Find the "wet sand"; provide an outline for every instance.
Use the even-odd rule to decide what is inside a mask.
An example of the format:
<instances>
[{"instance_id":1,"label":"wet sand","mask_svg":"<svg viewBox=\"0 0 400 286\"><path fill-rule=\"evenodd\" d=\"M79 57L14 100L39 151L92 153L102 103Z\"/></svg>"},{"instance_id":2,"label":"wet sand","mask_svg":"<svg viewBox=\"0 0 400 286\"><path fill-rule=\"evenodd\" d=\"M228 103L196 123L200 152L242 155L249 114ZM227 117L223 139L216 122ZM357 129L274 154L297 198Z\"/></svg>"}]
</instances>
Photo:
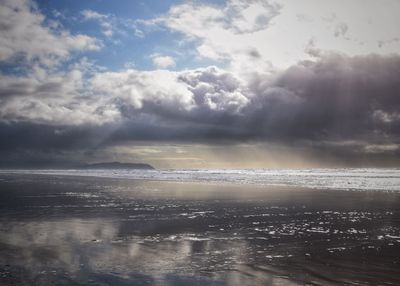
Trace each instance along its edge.
<instances>
[{"instance_id":1,"label":"wet sand","mask_svg":"<svg viewBox=\"0 0 400 286\"><path fill-rule=\"evenodd\" d=\"M0 179L0 285L256 285L400 285L400 193L391 192L316 190L188 183L156 182L78 177L14 175L1 174Z\"/></svg>"}]
</instances>

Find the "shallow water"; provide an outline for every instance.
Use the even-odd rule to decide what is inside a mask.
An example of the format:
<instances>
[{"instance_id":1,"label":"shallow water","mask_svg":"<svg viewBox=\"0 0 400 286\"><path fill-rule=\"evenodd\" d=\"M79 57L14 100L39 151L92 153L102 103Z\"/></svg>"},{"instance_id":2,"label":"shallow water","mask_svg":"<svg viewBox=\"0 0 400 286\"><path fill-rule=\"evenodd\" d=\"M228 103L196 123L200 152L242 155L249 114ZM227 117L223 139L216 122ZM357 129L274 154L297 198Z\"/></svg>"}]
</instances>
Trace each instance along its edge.
<instances>
[{"instance_id":1,"label":"shallow water","mask_svg":"<svg viewBox=\"0 0 400 286\"><path fill-rule=\"evenodd\" d=\"M0 285L256 285L400 285L400 194L392 192L316 190L302 189L298 187L274 188L263 186L159 182L73 176L1 174L0 182Z\"/></svg>"}]
</instances>

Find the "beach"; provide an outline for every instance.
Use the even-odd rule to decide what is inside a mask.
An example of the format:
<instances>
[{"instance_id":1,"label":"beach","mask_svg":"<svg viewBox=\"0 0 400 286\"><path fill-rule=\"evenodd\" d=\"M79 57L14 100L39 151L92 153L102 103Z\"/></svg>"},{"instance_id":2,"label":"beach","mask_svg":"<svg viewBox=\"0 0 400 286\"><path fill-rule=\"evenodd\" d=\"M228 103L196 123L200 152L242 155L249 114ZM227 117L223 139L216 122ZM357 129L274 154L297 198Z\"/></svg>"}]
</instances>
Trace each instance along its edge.
<instances>
[{"instance_id":1,"label":"beach","mask_svg":"<svg viewBox=\"0 0 400 286\"><path fill-rule=\"evenodd\" d=\"M177 182L51 174L5 173L0 174L0 285L256 285L400 285L400 193L395 191L369 190L320 189L295 186L271 186L252 184L237 184L209 182Z\"/></svg>"}]
</instances>

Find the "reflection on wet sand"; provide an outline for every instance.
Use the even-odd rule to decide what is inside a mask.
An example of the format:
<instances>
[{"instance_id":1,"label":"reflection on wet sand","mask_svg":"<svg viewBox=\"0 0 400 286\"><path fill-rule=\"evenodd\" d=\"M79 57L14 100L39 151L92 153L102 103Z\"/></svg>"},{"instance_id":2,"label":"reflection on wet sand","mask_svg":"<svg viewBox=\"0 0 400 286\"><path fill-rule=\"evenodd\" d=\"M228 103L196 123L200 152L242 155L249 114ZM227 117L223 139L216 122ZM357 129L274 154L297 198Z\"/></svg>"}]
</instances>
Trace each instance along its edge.
<instances>
[{"instance_id":1,"label":"reflection on wet sand","mask_svg":"<svg viewBox=\"0 0 400 286\"><path fill-rule=\"evenodd\" d=\"M400 283L398 268L400 261L400 196L395 193L318 191L260 188L256 187L142 182L88 178L39 177L29 176L18 177L2 175L0 200L0 285L233 285L395 285Z\"/></svg>"},{"instance_id":2,"label":"reflection on wet sand","mask_svg":"<svg viewBox=\"0 0 400 286\"><path fill-rule=\"evenodd\" d=\"M40 284L50 285L56 281L61 284L82 283L105 283L110 282L123 285L134 282L140 285L176 285L176 283L203 283L220 285L221 280L226 285L252 285L268 281L276 285L294 285L270 271L259 271L243 264L253 253L247 251L252 247L242 239L219 238L215 240L198 238L193 234L185 234L177 236L170 236L120 237L114 222L94 221L85 221L76 219L68 221L33 222L11 227L7 232L2 233L1 240L1 264L5 265L1 273L3 281L29 285L40 281Z\"/></svg>"}]
</instances>

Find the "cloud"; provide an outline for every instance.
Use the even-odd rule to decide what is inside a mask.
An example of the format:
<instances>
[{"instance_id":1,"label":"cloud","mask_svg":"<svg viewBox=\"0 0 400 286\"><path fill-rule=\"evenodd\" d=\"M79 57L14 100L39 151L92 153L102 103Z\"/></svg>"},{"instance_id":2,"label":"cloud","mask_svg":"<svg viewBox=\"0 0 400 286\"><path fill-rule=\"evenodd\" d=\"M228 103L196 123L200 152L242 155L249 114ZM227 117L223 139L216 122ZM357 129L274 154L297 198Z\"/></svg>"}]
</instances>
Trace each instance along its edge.
<instances>
[{"instance_id":1,"label":"cloud","mask_svg":"<svg viewBox=\"0 0 400 286\"><path fill-rule=\"evenodd\" d=\"M347 34L348 29L348 25L344 23L341 23L337 25L334 30L334 36L337 37L341 36L345 36L346 32Z\"/></svg>"},{"instance_id":2,"label":"cloud","mask_svg":"<svg viewBox=\"0 0 400 286\"><path fill-rule=\"evenodd\" d=\"M83 10L81 13L85 21L89 21L91 20L98 21L102 29L102 33L107 37L109 37L109 38L113 36L117 28L116 27L115 18L110 15L102 14L92 10Z\"/></svg>"},{"instance_id":3,"label":"cloud","mask_svg":"<svg viewBox=\"0 0 400 286\"><path fill-rule=\"evenodd\" d=\"M90 81L91 90L96 94L102 95L106 97L114 98L116 102L120 102L121 108L132 108L135 110L141 110L147 105L156 105L166 109L190 110L193 101L191 92L183 85L179 82L177 77L178 73L172 72L166 70L144 71L129 69L121 72L106 72L96 74Z\"/></svg>"},{"instance_id":4,"label":"cloud","mask_svg":"<svg viewBox=\"0 0 400 286\"><path fill-rule=\"evenodd\" d=\"M20 122L45 123L55 125L67 125L100 124L117 120L119 117L119 112L114 105L110 103L104 98L91 96L85 89L84 74L82 70L74 68L64 72L48 73L42 69L38 68L32 73L26 76L0 75L0 101L1 105L0 110L0 117L2 122Z\"/></svg>"},{"instance_id":5,"label":"cloud","mask_svg":"<svg viewBox=\"0 0 400 286\"><path fill-rule=\"evenodd\" d=\"M116 38L117 36L122 37L128 38L133 35L139 38L143 38L145 35L143 31L139 27L144 25L142 21L128 18L120 17L110 13L106 14L100 13L93 10L88 9L81 11L82 21L91 21L96 22L100 25L102 34L106 36L108 40L109 39ZM115 41L114 43L119 43L119 41Z\"/></svg>"},{"instance_id":6,"label":"cloud","mask_svg":"<svg viewBox=\"0 0 400 286\"><path fill-rule=\"evenodd\" d=\"M172 7L167 14L157 19L150 20L151 24L164 26L172 31L181 33L188 43L196 42L196 52L201 57L219 61L229 61L232 66L238 65L237 69L244 69L243 65L252 65L253 69L260 67L248 61L261 58L254 56L254 51L258 51L256 46L260 41L261 33L271 24L271 20L279 14L280 5L276 4L270 4L266 1L227 1L226 5L222 6L203 4L186 3Z\"/></svg>"},{"instance_id":7,"label":"cloud","mask_svg":"<svg viewBox=\"0 0 400 286\"><path fill-rule=\"evenodd\" d=\"M50 25L46 25L44 17L33 2L22 0L6 0L1 2L0 7L0 61L10 61L21 56L29 62L37 60L42 64L49 66L55 65L61 61L66 59L75 51L96 50L100 49L101 44L97 39L81 34L72 35L67 31L50 27Z\"/></svg>"},{"instance_id":8,"label":"cloud","mask_svg":"<svg viewBox=\"0 0 400 286\"><path fill-rule=\"evenodd\" d=\"M107 19L108 17L108 15L102 14L92 10L83 10L81 13L83 16L85 20L92 20Z\"/></svg>"},{"instance_id":9,"label":"cloud","mask_svg":"<svg viewBox=\"0 0 400 286\"><path fill-rule=\"evenodd\" d=\"M387 139L398 140L399 134L399 122L396 118L400 102L396 95L400 89L400 83L396 78L395 74L399 72L400 64L400 56L391 56L383 57L375 55L351 57L335 54L326 54L316 62L302 62L282 72L271 82L256 79L251 86L253 93L258 94L258 101L264 101L264 103L259 103L257 108L253 110L254 118L261 118L265 130L272 135L286 137L294 139L331 140L357 139L370 141ZM377 116L376 111L382 117Z\"/></svg>"},{"instance_id":10,"label":"cloud","mask_svg":"<svg viewBox=\"0 0 400 286\"><path fill-rule=\"evenodd\" d=\"M164 70L147 71L129 70L121 72L109 72L96 74L90 82L93 94L100 94L111 99L119 105L123 116L130 119L135 118L136 123L143 116L147 122L150 116L150 122L174 120L179 125L179 121L203 121L202 117L211 119L227 116L235 116L249 101L245 94L246 90L234 75L215 67L175 72Z\"/></svg>"},{"instance_id":11,"label":"cloud","mask_svg":"<svg viewBox=\"0 0 400 286\"><path fill-rule=\"evenodd\" d=\"M158 68L162 68L163 69L171 67L175 67L176 64L174 58L170 56L165 56L158 54L153 54L152 56L151 54L152 61L154 66Z\"/></svg>"},{"instance_id":12,"label":"cloud","mask_svg":"<svg viewBox=\"0 0 400 286\"><path fill-rule=\"evenodd\" d=\"M295 65L298 61L311 59L309 54L305 49L310 40L314 40L315 48L325 51L341 52L350 56L363 55L374 53L385 55L398 52L400 48L400 42L390 41L400 37L399 29L392 29L400 25L400 18L394 13L387 13L388 9L395 11L400 10L400 2L393 0L388 0L383 4L370 0L356 0L348 3L325 1L256 1L230 0L218 5L207 3L187 3L175 5L165 14L157 18L147 21L149 24L163 26L171 31L180 33L188 44L195 43L195 50L200 57L228 63L228 67L237 73L250 73L254 71L263 72L269 63L280 69ZM256 58L251 56L255 54L248 51L258 51ZM387 42L391 45L382 45Z\"/></svg>"}]
</instances>

